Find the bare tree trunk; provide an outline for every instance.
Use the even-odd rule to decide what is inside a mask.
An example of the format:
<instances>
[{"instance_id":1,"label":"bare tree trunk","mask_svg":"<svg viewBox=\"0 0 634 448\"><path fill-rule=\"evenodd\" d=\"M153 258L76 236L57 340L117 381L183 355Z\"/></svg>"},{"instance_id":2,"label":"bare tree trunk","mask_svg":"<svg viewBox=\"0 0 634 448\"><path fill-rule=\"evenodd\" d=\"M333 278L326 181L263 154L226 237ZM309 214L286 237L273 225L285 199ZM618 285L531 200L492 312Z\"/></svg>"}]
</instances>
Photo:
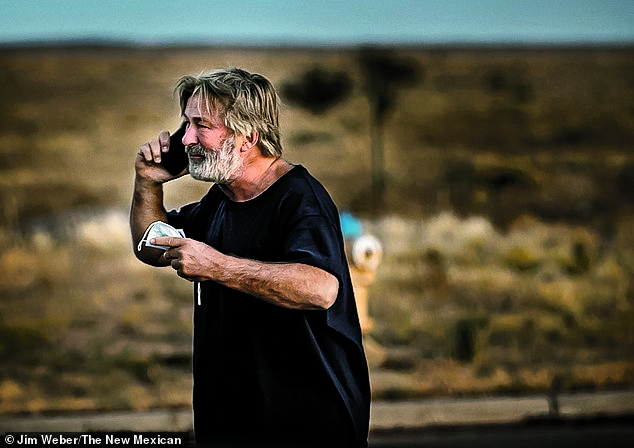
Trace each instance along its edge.
<instances>
[{"instance_id":1,"label":"bare tree trunk","mask_svg":"<svg viewBox=\"0 0 634 448\"><path fill-rule=\"evenodd\" d=\"M382 120L374 119L371 128L371 175L372 185L373 207L375 211L384 205L385 198L386 180L384 144L384 128Z\"/></svg>"}]
</instances>

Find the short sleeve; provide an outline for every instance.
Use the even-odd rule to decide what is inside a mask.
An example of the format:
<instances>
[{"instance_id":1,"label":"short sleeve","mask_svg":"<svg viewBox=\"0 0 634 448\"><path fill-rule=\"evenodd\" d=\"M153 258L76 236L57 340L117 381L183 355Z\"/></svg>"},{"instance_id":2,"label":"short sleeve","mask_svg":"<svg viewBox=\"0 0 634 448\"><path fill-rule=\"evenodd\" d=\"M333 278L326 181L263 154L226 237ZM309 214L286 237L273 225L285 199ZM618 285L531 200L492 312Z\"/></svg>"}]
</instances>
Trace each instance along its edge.
<instances>
[{"instance_id":1,"label":"short sleeve","mask_svg":"<svg viewBox=\"0 0 634 448\"><path fill-rule=\"evenodd\" d=\"M286 257L289 262L301 263L320 268L336 276L342 281L341 272L344 267L342 263L340 239L336 228L328 218L320 215L311 215L298 220L288 234L285 244Z\"/></svg>"},{"instance_id":2,"label":"short sleeve","mask_svg":"<svg viewBox=\"0 0 634 448\"><path fill-rule=\"evenodd\" d=\"M200 214L200 210L201 206L200 203L195 203L186 205L177 210L172 210L167 213L167 219L169 224L178 229L182 229L187 237L197 239L198 235L196 223L198 221L197 218Z\"/></svg>"}]
</instances>

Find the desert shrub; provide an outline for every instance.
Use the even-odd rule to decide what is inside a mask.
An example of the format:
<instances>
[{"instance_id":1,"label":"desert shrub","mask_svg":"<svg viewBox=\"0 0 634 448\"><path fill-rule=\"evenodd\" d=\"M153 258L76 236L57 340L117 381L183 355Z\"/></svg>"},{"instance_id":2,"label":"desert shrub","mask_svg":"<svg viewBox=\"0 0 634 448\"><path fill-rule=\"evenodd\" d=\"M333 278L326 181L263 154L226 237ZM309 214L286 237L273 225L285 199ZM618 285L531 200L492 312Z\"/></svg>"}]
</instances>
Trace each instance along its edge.
<instances>
[{"instance_id":1,"label":"desert shrub","mask_svg":"<svg viewBox=\"0 0 634 448\"><path fill-rule=\"evenodd\" d=\"M486 73L483 78L483 86L485 90L492 94L505 94L510 96L510 98L519 104L527 103L534 99L534 90L531 84L523 78L521 74L517 73L510 73L502 68L495 68Z\"/></svg>"},{"instance_id":2,"label":"desert shrub","mask_svg":"<svg viewBox=\"0 0 634 448\"><path fill-rule=\"evenodd\" d=\"M0 363L6 367L13 365L30 366L36 365L39 361L41 356L50 346L49 342L41 332L28 326L22 326L20 327L0 327Z\"/></svg>"},{"instance_id":3,"label":"desert shrub","mask_svg":"<svg viewBox=\"0 0 634 448\"><path fill-rule=\"evenodd\" d=\"M504 262L507 266L516 271L521 272L534 272L539 267L540 263L533 255L531 251L527 248L518 247L514 247L507 252Z\"/></svg>"},{"instance_id":4,"label":"desert shrub","mask_svg":"<svg viewBox=\"0 0 634 448\"><path fill-rule=\"evenodd\" d=\"M464 318L457 321L454 325L455 344L454 348L456 360L457 359L462 362L471 362L476 355L476 351L478 347L478 333L481 328L487 324L487 320L480 318Z\"/></svg>"},{"instance_id":5,"label":"desert shrub","mask_svg":"<svg viewBox=\"0 0 634 448\"><path fill-rule=\"evenodd\" d=\"M330 71L318 66L316 66L307 71L296 80L284 83L281 87L281 95L291 103L301 107L309 111L314 114L322 114L332 107L345 99L351 94L352 86L352 81L348 73L339 71Z\"/></svg>"}]
</instances>

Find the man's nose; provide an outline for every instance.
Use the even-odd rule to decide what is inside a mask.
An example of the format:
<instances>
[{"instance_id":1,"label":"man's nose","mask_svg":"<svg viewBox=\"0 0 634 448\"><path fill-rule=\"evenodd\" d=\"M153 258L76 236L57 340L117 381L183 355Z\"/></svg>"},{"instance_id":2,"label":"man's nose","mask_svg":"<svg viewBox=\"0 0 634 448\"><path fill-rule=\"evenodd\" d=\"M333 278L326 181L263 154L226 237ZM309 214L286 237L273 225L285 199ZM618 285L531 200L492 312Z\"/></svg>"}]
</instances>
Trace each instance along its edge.
<instances>
[{"instance_id":1,"label":"man's nose","mask_svg":"<svg viewBox=\"0 0 634 448\"><path fill-rule=\"evenodd\" d=\"M190 146L195 145L198 143L195 130L193 126L189 125L186 128L185 132L182 139L182 143L186 146Z\"/></svg>"}]
</instances>

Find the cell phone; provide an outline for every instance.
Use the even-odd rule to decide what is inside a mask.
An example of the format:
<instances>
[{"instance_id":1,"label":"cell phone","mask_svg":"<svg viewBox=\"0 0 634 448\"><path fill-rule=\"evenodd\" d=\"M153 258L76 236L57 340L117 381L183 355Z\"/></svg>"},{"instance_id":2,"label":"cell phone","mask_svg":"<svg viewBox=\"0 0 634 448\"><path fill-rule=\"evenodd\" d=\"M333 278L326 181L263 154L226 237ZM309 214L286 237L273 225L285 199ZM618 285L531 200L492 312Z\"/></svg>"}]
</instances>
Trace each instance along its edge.
<instances>
[{"instance_id":1,"label":"cell phone","mask_svg":"<svg viewBox=\"0 0 634 448\"><path fill-rule=\"evenodd\" d=\"M185 152L185 147L182 142L182 139L186 130L186 126L184 122L174 133L170 135L169 151L161 154L161 165L171 174L175 176L181 173L189 164L188 157Z\"/></svg>"}]
</instances>

